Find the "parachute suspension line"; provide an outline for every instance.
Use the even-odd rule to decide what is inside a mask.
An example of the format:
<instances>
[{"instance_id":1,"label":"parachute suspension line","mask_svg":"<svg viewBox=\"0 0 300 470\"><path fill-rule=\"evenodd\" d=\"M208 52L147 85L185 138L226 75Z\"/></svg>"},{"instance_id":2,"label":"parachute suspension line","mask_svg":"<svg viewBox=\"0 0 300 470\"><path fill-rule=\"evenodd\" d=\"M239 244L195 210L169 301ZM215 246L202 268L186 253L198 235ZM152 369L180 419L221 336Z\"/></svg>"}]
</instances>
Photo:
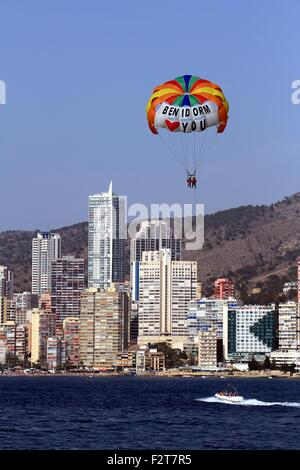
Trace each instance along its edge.
<instances>
[{"instance_id":1,"label":"parachute suspension line","mask_svg":"<svg viewBox=\"0 0 300 470\"><path fill-rule=\"evenodd\" d=\"M188 173L189 170L189 164L188 157L185 145L184 144L184 134L183 136L181 132L179 132L180 146L181 144L181 150L184 162L185 168Z\"/></svg>"},{"instance_id":2,"label":"parachute suspension line","mask_svg":"<svg viewBox=\"0 0 300 470\"><path fill-rule=\"evenodd\" d=\"M203 165L204 161L206 158L210 150L215 142L216 142L217 132L212 132L212 135L206 139L206 147L203 151L203 153L201 157L201 165Z\"/></svg>"},{"instance_id":3,"label":"parachute suspension line","mask_svg":"<svg viewBox=\"0 0 300 470\"><path fill-rule=\"evenodd\" d=\"M203 153L204 153L205 145L207 138L207 132L204 132L204 134L200 140L201 140L201 142L199 148L197 149L198 163L197 168L201 165L202 161Z\"/></svg>"},{"instance_id":4,"label":"parachute suspension line","mask_svg":"<svg viewBox=\"0 0 300 470\"><path fill-rule=\"evenodd\" d=\"M193 161L194 173L197 169L197 151L196 153L197 145L197 138L196 133L193 133Z\"/></svg>"},{"instance_id":5,"label":"parachute suspension line","mask_svg":"<svg viewBox=\"0 0 300 470\"><path fill-rule=\"evenodd\" d=\"M185 166L184 166L180 157L181 156L177 154L163 137L161 133L158 133L159 136L164 145L166 146L168 150L175 158L181 167L182 166L185 170Z\"/></svg>"}]
</instances>

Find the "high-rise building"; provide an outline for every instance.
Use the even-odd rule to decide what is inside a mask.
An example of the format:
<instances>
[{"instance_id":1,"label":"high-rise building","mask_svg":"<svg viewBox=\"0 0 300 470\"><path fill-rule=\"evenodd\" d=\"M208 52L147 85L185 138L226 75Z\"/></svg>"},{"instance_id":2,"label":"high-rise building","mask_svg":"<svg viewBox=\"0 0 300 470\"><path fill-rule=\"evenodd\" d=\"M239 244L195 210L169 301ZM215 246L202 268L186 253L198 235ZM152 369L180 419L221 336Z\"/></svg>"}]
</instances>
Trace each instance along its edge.
<instances>
[{"instance_id":1,"label":"high-rise building","mask_svg":"<svg viewBox=\"0 0 300 470\"><path fill-rule=\"evenodd\" d=\"M71 316L80 316L80 297L84 287L84 259L69 256L56 259L52 261L51 276L51 308L52 312L56 317L57 321L62 323L64 318Z\"/></svg>"},{"instance_id":2,"label":"high-rise building","mask_svg":"<svg viewBox=\"0 0 300 470\"><path fill-rule=\"evenodd\" d=\"M27 340L28 332L26 327L22 325L16 325L14 321L8 321L0 326L0 362L13 366L19 363L26 363L27 359L27 348L28 342Z\"/></svg>"},{"instance_id":3,"label":"high-rise building","mask_svg":"<svg viewBox=\"0 0 300 470\"><path fill-rule=\"evenodd\" d=\"M14 284L14 275L13 271L11 271L5 266L0 265L0 297L5 297L11 300L13 298Z\"/></svg>"},{"instance_id":4,"label":"high-rise building","mask_svg":"<svg viewBox=\"0 0 300 470\"><path fill-rule=\"evenodd\" d=\"M199 333L205 332L213 330L216 334L217 348L215 361L220 363L223 359L223 321L225 313L230 308L235 308L237 305L237 300L232 299L201 298L203 299L191 301L189 306L186 323L187 323L188 338L185 347L187 352L193 355L198 355L199 341Z\"/></svg>"},{"instance_id":5,"label":"high-rise building","mask_svg":"<svg viewBox=\"0 0 300 470\"><path fill-rule=\"evenodd\" d=\"M277 349L278 314L274 305L270 306L256 305L244 305L225 311L223 329L225 360L232 360L247 361L253 356L263 356Z\"/></svg>"},{"instance_id":6,"label":"high-rise building","mask_svg":"<svg viewBox=\"0 0 300 470\"><path fill-rule=\"evenodd\" d=\"M15 301L10 299L6 297L0 297L0 324L3 324L10 321L15 321L16 310L15 305Z\"/></svg>"},{"instance_id":7,"label":"high-rise building","mask_svg":"<svg viewBox=\"0 0 300 470\"><path fill-rule=\"evenodd\" d=\"M38 296L29 292L23 291L25 292L19 293L15 293L13 297L15 304L16 310L20 310L25 311L30 310L34 308L38 308Z\"/></svg>"},{"instance_id":8,"label":"high-rise building","mask_svg":"<svg viewBox=\"0 0 300 470\"><path fill-rule=\"evenodd\" d=\"M132 301L134 302L138 301L139 295L139 264L142 259L143 252L154 251L158 251L162 249L170 249L172 261L179 261L181 258L181 239L174 238L173 231L168 222L161 220L150 220L140 222L140 227L134 238L131 239L130 246L130 269L131 291Z\"/></svg>"},{"instance_id":9,"label":"high-rise building","mask_svg":"<svg viewBox=\"0 0 300 470\"><path fill-rule=\"evenodd\" d=\"M197 282L196 289L196 300L200 300L202 298L203 292L203 283L199 282Z\"/></svg>"},{"instance_id":10,"label":"high-rise building","mask_svg":"<svg viewBox=\"0 0 300 470\"><path fill-rule=\"evenodd\" d=\"M85 290L82 294L81 303L80 326L80 359L85 366L99 368L110 368L115 365L117 353L127 348L128 328L128 297L127 293L118 289L113 285L106 290L92 288Z\"/></svg>"},{"instance_id":11,"label":"high-rise building","mask_svg":"<svg viewBox=\"0 0 300 470\"><path fill-rule=\"evenodd\" d=\"M66 359L66 354L65 341L59 338L55 337L49 337L47 340L47 344L46 363L49 370L54 370L65 365Z\"/></svg>"},{"instance_id":12,"label":"high-rise building","mask_svg":"<svg viewBox=\"0 0 300 470\"><path fill-rule=\"evenodd\" d=\"M120 282L124 280L124 241L126 237L126 213L127 209L126 204L126 196L119 196L112 192L112 183L110 183L109 191L89 196L88 247L88 287L105 289L115 282Z\"/></svg>"},{"instance_id":13,"label":"high-rise building","mask_svg":"<svg viewBox=\"0 0 300 470\"><path fill-rule=\"evenodd\" d=\"M292 301L284 303L280 303L278 309L278 318L279 322L278 327L278 348L285 351L297 349L298 345L297 338L298 340L298 333L297 328L299 321L298 316L298 312L297 303Z\"/></svg>"},{"instance_id":14,"label":"high-rise building","mask_svg":"<svg viewBox=\"0 0 300 470\"><path fill-rule=\"evenodd\" d=\"M35 308L38 308L38 300L39 300L37 295L30 292L24 292L20 293L15 293L13 297L13 302L12 300L11 308L15 310L12 313L11 318L15 321L17 325L23 325L27 324L30 320L30 311Z\"/></svg>"},{"instance_id":15,"label":"high-rise building","mask_svg":"<svg viewBox=\"0 0 300 470\"><path fill-rule=\"evenodd\" d=\"M175 238L169 222L162 220L147 220L140 223L139 231L137 232L135 237L131 239L130 246L130 261L133 262L142 260L142 253L145 251L158 251L165 248L170 249L172 261L180 261L181 257L181 239Z\"/></svg>"},{"instance_id":16,"label":"high-rise building","mask_svg":"<svg viewBox=\"0 0 300 470\"><path fill-rule=\"evenodd\" d=\"M199 331L198 336L198 366L203 369L215 369L218 363L217 356L218 341L217 336L217 331L213 326L204 331Z\"/></svg>"},{"instance_id":17,"label":"high-rise building","mask_svg":"<svg viewBox=\"0 0 300 470\"><path fill-rule=\"evenodd\" d=\"M215 298L220 299L228 299L234 296L234 282L227 278L220 278L215 281L214 296Z\"/></svg>"},{"instance_id":18,"label":"high-rise building","mask_svg":"<svg viewBox=\"0 0 300 470\"><path fill-rule=\"evenodd\" d=\"M34 309L33 308L31 316L31 343L30 347L31 353L31 363L35 363L40 362L43 366L46 362L47 348L47 339L50 337L54 337L56 332L56 320L55 315L48 310Z\"/></svg>"},{"instance_id":19,"label":"high-rise building","mask_svg":"<svg viewBox=\"0 0 300 470\"><path fill-rule=\"evenodd\" d=\"M284 303L279 303L278 310L278 349L270 354L270 359L276 362L277 365L281 365L285 364L288 365L295 364L299 371L300 365L299 329L299 311L297 302L291 301Z\"/></svg>"},{"instance_id":20,"label":"high-rise building","mask_svg":"<svg viewBox=\"0 0 300 470\"><path fill-rule=\"evenodd\" d=\"M52 261L61 257L61 239L59 233L42 232L38 232L36 236L32 241L32 293L39 295L51 289L51 269Z\"/></svg>"},{"instance_id":21,"label":"high-rise building","mask_svg":"<svg viewBox=\"0 0 300 470\"><path fill-rule=\"evenodd\" d=\"M51 313L51 291L49 288L49 290L41 294L39 298L39 308L42 310L48 312L46 313Z\"/></svg>"},{"instance_id":22,"label":"high-rise building","mask_svg":"<svg viewBox=\"0 0 300 470\"><path fill-rule=\"evenodd\" d=\"M139 289L139 324L138 329L139 333L138 340L139 345L164 341L169 342L172 346L182 349L187 336L186 319L189 304L196 296L197 272L197 263L190 261L172 261L170 249L163 249L159 251L143 252L140 264Z\"/></svg>"},{"instance_id":23,"label":"high-rise building","mask_svg":"<svg viewBox=\"0 0 300 470\"><path fill-rule=\"evenodd\" d=\"M298 306L300 305L300 260L298 260L297 265L297 284L298 288L297 292Z\"/></svg>"},{"instance_id":24,"label":"high-rise building","mask_svg":"<svg viewBox=\"0 0 300 470\"><path fill-rule=\"evenodd\" d=\"M65 346L66 344L66 359L70 365L76 366L80 364L80 317L68 317L64 319L63 323Z\"/></svg>"},{"instance_id":25,"label":"high-rise building","mask_svg":"<svg viewBox=\"0 0 300 470\"><path fill-rule=\"evenodd\" d=\"M0 324L2 324L6 321L7 311L7 298L5 297L0 296Z\"/></svg>"}]
</instances>

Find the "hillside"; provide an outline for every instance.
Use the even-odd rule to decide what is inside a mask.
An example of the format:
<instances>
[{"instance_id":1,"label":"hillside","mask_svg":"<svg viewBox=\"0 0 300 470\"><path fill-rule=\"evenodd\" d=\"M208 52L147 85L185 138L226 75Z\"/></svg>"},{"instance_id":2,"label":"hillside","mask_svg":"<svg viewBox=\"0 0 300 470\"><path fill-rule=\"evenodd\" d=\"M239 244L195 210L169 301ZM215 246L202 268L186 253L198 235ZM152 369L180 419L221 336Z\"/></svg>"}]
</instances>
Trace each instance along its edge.
<instances>
[{"instance_id":1,"label":"hillside","mask_svg":"<svg viewBox=\"0 0 300 470\"><path fill-rule=\"evenodd\" d=\"M214 214L205 216L205 244L202 250L183 252L183 259L198 261L199 278L205 285L208 292L214 278L221 276L229 276L234 278L238 284L247 289L255 285L261 286L268 282L276 276L281 282L286 278L295 279L295 262L300 253L300 192L289 197L269 206L264 205L254 206L250 205L218 212ZM15 291L30 290L31 282L31 240L36 231L7 231L0 233L0 264L6 265L15 272ZM71 226L53 229L62 235L62 253L87 258L87 223L83 222ZM127 259L126 268L127 276L129 272L128 251L129 245L127 241L126 249Z\"/></svg>"},{"instance_id":2,"label":"hillside","mask_svg":"<svg viewBox=\"0 0 300 470\"><path fill-rule=\"evenodd\" d=\"M288 279L296 279L296 261L300 254L300 193L296 193L290 197L269 206L264 205L258 206L244 206L234 209L222 211L205 217L205 245L201 251L184 253L184 259L197 260L199 265L199 278L209 288L214 278L221 276L228 276L234 278L240 287L249 290L254 286L264 286L277 278L282 282Z\"/></svg>"}]
</instances>

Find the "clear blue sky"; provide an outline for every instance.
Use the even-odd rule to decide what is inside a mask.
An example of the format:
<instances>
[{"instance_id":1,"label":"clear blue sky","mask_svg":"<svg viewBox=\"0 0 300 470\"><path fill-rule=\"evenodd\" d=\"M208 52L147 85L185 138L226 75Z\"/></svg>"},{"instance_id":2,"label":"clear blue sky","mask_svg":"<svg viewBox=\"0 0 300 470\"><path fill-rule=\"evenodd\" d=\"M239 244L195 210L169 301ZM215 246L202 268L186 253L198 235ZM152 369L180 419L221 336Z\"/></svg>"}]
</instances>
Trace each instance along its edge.
<instances>
[{"instance_id":1,"label":"clear blue sky","mask_svg":"<svg viewBox=\"0 0 300 470\"><path fill-rule=\"evenodd\" d=\"M145 105L154 86L184 73L192 73L209 79L221 85L230 105L230 118L227 129L214 145L199 175L200 189L198 200L205 203L206 212L252 203L270 203L300 190L299 178L300 170L300 107L291 104L291 82L300 78L299 55L299 1L256 0L249 2L237 0L215 1L123 1L105 2L94 0L0 0L0 79L7 83L7 104L0 107L0 230L41 228L48 229L87 220L88 195L105 190L112 178L115 192L128 195L128 202L191 202L191 195L184 185L185 174L163 146L159 138L149 132L145 117Z\"/></svg>"}]
</instances>

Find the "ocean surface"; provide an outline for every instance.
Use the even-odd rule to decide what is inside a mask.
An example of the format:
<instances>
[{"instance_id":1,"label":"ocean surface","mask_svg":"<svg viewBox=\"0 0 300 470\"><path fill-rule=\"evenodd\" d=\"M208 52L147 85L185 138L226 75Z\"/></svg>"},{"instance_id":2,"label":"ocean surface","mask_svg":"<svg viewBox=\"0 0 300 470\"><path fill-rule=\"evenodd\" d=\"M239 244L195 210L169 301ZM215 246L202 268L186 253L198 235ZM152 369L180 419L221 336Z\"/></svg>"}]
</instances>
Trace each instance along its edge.
<instances>
[{"instance_id":1,"label":"ocean surface","mask_svg":"<svg viewBox=\"0 0 300 470\"><path fill-rule=\"evenodd\" d=\"M167 449L300 449L300 379L243 379L179 378L99 377L0 377L0 449ZM214 398L214 393L225 388L228 383L234 385L245 399L241 404L225 404Z\"/></svg>"}]
</instances>

